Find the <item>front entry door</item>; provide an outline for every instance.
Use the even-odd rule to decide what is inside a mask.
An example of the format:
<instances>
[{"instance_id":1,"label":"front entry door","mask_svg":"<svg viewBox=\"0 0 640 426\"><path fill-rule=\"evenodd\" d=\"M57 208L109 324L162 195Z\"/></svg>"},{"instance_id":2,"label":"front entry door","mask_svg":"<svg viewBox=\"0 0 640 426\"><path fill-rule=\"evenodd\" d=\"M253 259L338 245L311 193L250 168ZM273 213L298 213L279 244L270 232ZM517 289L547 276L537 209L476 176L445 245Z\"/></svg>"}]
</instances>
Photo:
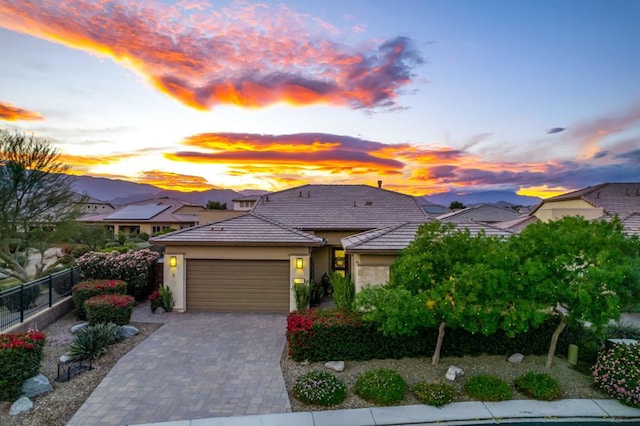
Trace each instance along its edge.
<instances>
[{"instance_id":1,"label":"front entry door","mask_svg":"<svg viewBox=\"0 0 640 426\"><path fill-rule=\"evenodd\" d=\"M332 248L332 270L342 276L346 276L348 269L348 265L346 253L343 248Z\"/></svg>"}]
</instances>

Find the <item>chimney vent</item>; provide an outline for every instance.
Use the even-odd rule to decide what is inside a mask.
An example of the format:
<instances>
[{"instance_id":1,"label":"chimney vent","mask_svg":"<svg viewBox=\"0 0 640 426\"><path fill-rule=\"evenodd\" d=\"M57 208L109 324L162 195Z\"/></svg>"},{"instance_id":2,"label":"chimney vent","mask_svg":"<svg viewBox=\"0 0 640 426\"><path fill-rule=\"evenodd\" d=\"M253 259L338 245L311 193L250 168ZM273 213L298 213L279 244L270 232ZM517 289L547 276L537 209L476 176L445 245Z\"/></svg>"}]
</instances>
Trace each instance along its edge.
<instances>
[{"instance_id":1,"label":"chimney vent","mask_svg":"<svg viewBox=\"0 0 640 426\"><path fill-rule=\"evenodd\" d=\"M353 206L353 207L357 207L356 202L354 199Z\"/></svg>"},{"instance_id":2,"label":"chimney vent","mask_svg":"<svg viewBox=\"0 0 640 426\"><path fill-rule=\"evenodd\" d=\"M299 192L299 197L302 197L302 191Z\"/></svg>"},{"instance_id":3,"label":"chimney vent","mask_svg":"<svg viewBox=\"0 0 640 426\"><path fill-rule=\"evenodd\" d=\"M640 196L640 188L637 188L636 191L636 196Z\"/></svg>"},{"instance_id":4,"label":"chimney vent","mask_svg":"<svg viewBox=\"0 0 640 426\"><path fill-rule=\"evenodd\" d=\"M382 188L382 180L378 180L377 182L378 188Z\"/></svg>"},{"instance_id":5,"label":"chimney vent","mask_svg":"<svg viewBox=\"0 0 640 426\"><path fill-rule=\"evenodd\" d=\"M630 193L629 188L626 188L626 195L629 196L630 196Z\"/></svg>"},{"instance_id":6,"label":"chimney vent","mask_svg":"<svg viewBox=\"0 0 640 426\"><path fill-rule=\"evenodd\" d=\"M310 198L310 191L307 192L307 197Z\"/></svg>"}]
</instances>

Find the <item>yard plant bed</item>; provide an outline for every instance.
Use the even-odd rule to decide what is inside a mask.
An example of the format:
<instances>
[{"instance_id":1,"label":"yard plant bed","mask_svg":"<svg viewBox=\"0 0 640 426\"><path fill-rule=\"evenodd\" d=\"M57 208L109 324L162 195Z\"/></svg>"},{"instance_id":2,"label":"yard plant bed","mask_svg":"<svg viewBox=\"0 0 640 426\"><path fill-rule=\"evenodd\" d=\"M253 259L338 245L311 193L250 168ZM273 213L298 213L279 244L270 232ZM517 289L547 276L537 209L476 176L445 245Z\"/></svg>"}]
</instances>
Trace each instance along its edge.
<instances>
[{"instance_id":1,"label":"yard plant bed","mask_svg":"<svg viewBox=\"0 0 640 426\"><path fill-rule=\"evenodd\" d=\"M55 381L58 371L58 363L60 356L68 350L73 338L70 330L72 326L81 322L75 318L73 311L42 330L47 335L44 350L44 358L39 371L47 377L53 387L53 391L30 399L34 402L34 408L31 412L13 417L8 414L12 402L0 401L0 425L7 426L63 426L69 421L118 360L162 325L155 323L130 323L139 329L140 333L133 337L129 338L110 346L107 353L91 363L93 368L73 377L67 382L59 382Z\"/></svg>"},{"instance_id":2,"label":"yard plant bed","mask_svg":"<svg viewBox=\"0 0 640 426\"><path fill-rule=\"evenodd\" d=\"M502 379L511 385L513 392L512 399L531 399L517 390L514 383L517 378L530 371L549 374L561 384L563 399L610 399L605 393L595 388L591 376L572 367L564 358L556 357L551 368L547 370L545 366L546 356L526 356L522 364L510 364L505 356L489 355L457 357L443 357L437 366L431 365L431 359L427 357L358 361L346 361L344 372L334 372L324 367L324 362L295 362L288 355L288 350L286 346L281 361L281 366L287 390L290 396L292 411L303 411L375 407L355 394L354 387L357 379L362 373L374 369L382 368L395 370L405 379L408 389L403 400L395 405L409 405L420 404L410 390L413 385L423 382L446 383L453 385L458 391L458 395L453 402L468 401L473 400L463 392L463 384L471 375L488 374ZM347 385L347 397L342 403L329 407L306 405L293 397L296 378L313 370L323 370L331 372ZM445 379L445 374L450 365L456 365L464 370L465 375L452 382Z\"/></svg>"}]
</instances>

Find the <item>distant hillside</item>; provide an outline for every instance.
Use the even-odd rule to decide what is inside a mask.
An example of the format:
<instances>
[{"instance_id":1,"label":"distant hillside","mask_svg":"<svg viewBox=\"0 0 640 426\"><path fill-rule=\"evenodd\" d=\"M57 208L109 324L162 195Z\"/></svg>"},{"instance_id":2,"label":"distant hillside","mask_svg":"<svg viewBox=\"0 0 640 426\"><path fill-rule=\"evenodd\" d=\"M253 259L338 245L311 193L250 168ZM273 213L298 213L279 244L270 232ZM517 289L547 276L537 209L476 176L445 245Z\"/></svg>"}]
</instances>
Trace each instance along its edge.
<instances>
[{"instance_id":1,"label":"distant hillside","mask_svg":"<svg viewBox=\"0 0 640 426\"><path fill-rule=\"evenodd\" d=\"M510 191L481 191L477 192L459 191L448 192L425 196L424 198L431 203L447 206L453 201L459 201L467 206L484 203L491 204L496 204L503 207L512 206L531 206L536 205L542 200L536 197L522 196Z\"/></svg>"}]
</instances>

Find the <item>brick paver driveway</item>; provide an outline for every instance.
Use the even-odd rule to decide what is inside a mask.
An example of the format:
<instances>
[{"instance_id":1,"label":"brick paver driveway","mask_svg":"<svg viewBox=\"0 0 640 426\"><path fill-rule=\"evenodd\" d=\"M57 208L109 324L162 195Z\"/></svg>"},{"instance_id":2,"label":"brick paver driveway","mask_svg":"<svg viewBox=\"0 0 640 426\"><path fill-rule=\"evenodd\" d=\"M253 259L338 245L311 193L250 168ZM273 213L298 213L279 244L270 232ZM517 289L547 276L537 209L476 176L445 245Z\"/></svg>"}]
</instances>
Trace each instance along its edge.
<instances>
[{"instance_id":1,"label":"brick paver driveway","mask_svg":"<svg viewBox=\"0 0 640 426\"><path fill-rule=\"evenodd\" d=\"M187 313L168 313L162 317L166 324L146 339L118 362L70 421L68 425L121 425L226 416L291 412L290 405L279 363L285 342L285 315L267 314Z\"/></svg>"}]
</instances>

